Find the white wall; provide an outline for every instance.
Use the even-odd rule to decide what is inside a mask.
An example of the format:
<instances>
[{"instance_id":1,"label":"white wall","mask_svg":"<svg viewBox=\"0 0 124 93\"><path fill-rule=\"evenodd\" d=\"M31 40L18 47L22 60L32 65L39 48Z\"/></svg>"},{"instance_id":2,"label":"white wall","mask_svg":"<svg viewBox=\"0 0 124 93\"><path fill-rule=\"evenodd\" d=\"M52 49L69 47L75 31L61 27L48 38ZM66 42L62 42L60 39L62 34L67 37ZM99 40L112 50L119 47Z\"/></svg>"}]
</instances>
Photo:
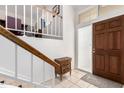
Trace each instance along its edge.
<instances>
[{"instance_id":1,"label":"white wall","mask_svg":"<svg viewBox=\"0 0 124 93\"><path fill-rule=\"evenodd\" d=\"M83 27L79 29L78 30L78 68L82 70L87 71L92 73L92 25L88 25L88 26Z\"/></svg>"},{"instance_id":2,"label":"white wall","mask_svg":"<svg viewBox=\"0 0 124 93\"><path fill-rule=\"evenodd\" d=\"M64 34L63 40L54 40L38 38L28 37L19 37L22 39L27 42L52 59L60 57L67 56L72 57L72 69L74 66L74 19L73 14L74 16L73 10L71 6L64 6L63 9L63 36ZM13 75L15 69L14 67L15 63L14 62L15 58L14 54L15 52L14 48L14 44L10 42L4 38L0 36L0 50L1 48L0 54L1 58L0 63L0 71L2 71L9 74ZM24 78L29 80L30 78L31 61L31 57L30 53L29 53L18 47L18 69L19 75L17 75L21 78ZM34 70L33 69L34 75L34 82L40 83L43 79L43 73L44 73L43 69L43 65L44 63L39 59L35 57L34 56L33 62L34 60L33 64ZM46 64L45 67L46 67L45 74L46 72L45 77L48 79L50 79L52 75L53 71L52 69L53 69L50 65Z\"/></svg>"},{"instance_id":3,"label":"white wall","mask_svg":"<svg viewBox=\"0 0 124 93\"><path fill-rule=\"evenodd\" d=\"M65 48L63 52L64 52L63 55L68 56L73 58L72 61L72 68L74 68L74 59L75 61L74 57L74 53L75 55L74 50L74 12L71 6L64 6L63 13L63 28L64 34L63 32L64 40L64 46Z\"/></svg>"}]
</instances>

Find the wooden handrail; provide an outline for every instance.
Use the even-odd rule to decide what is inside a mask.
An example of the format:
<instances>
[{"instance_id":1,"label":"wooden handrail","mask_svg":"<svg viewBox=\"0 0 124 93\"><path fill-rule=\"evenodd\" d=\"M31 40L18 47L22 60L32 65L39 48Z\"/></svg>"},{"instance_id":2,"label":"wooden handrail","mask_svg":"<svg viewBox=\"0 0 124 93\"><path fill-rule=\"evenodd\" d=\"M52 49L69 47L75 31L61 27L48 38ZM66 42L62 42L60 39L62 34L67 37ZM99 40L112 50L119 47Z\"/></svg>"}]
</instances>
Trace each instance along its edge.
<instances>
[{"instance_id":1,"label":"wooden handrail","mask_svg":"<svg viewBox=\"0 0 124 93\"><path fill-rule=\"evenodd\" d=\"M15 43L26 50L39 58L43 60L57 69L60 69L60 65L55 62L39 51L24 41L19 38L15 35L9 31L5 29L5 28L0 25L0 34L5 37L11 41Z\"/></svg>"}]
</instances>

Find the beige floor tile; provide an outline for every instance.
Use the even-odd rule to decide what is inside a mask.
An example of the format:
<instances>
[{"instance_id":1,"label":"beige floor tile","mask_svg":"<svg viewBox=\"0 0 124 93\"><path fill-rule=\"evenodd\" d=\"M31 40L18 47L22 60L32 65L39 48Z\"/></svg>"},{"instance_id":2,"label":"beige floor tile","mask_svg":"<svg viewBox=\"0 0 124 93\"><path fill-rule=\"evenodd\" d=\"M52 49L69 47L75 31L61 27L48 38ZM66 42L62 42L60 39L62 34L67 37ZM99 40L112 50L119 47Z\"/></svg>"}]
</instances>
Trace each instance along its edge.
<instances>
[{"instance_id":1,"label":"beige floor tile","mask_svg":"<svg viewBox=\"0 0 124 93\"><path fill-rule=\"evenodd\" d=\"M71 75L74 76L79 72L73 71L72 71Z\"/></svg>"},{"instance_id":2,"label":"beige floor tile","mask_svg":"<svg viewBox=\"0 0 124 93\"><path fill-rule=\"evenodd\" d=\"M6 78L1 76L0 77L0 81L4 80Z\"/></svg>"},{"instance_id":3,"label":"beige floor tile","mask_svg":"<svg viewBox=\"0 0 124 93\"><path fill-rule=\"evenodd\" d=\"M75 73L73 76L79 79L85 75L79 73Z\"/></svg>"},{"instance_id":4,"label":"beige floor tile","mask_svg":"<svg viewBox=\"0 0 124 93\"><path fill-rule=\"evenodd\" d=\"M78 81L76 85L77 85L82 88L86 88L90 86L90 84L82 80L81 80L79 81Z\"/></svg>"},{"instance_id":5,"label":"beige floor tile","mask_svg":"<svg viewBox=\"0 0 124 93\"><path fill-rule=\"evenodd\" d=\"M60 84L57 85L53 88L63 88L65 87Z\"/></svg>"},{"instance_id":6,"label":"beige floor tile","mask_svg":"<svg viewBox=\"0 0 124 93\"><path fill-rule=\"evenodd\" d=\"M73 76L80 79L82 77L87 74L86 72L75 70L72 71L72 76Z\"/></svg>"},{"instance_id":7,"label":"beige floor tile","mask_svg":"<svg viewBox=\"0 0 124 93\"><path fill-rule=\"evenodd\" d=\"M74 69L73 71L77 73L79 73L83 75L86 75L87 73L80 70Z\"/></svg>"},{"instance_id":8,"label":"beige floor tile","mask_svg":"<svg viewBox=\"0 0 124 93\"><path fill-rule=\"evenodd\" d=\"M32 84L21 81L13 79L3 75L0 75L0 80L4 80L5 82L5 84L16 86L22 85L23 88L29 88L33 87Z\"/></svg>"},{"instance_id":9,"label":"beige floor tile","mask_svg":"<svg viewBox=\"0 0 124 93\"><path fill-rule=\"evenodd\" d=\"M68 80L64 80L66 81L61 82L61 84L63 87L68 88L74 84L70 81Z\"/></svg>"},{"instance_id":10,"label":"beige floor tile","mask_svg":"<svg viewBox=\"0 0 124 93\"><path fill-rule=\"evenodd\" d=\"M63 75L62 79L65 80L66 80L71 77L69 73L67 73ZM57 80L61 81L60 78L60 76L58 74L57 77L54 79L59 79Z\"/></svg>"},{"instance_id":11,"label":"beige floor tile","mask_svg":"<svg viewBox=\"0 0 124 93\"><path fill-rule=\"evenodd\" d=\"M32 88L34 87L30 84L23 84L22 87L25 88Z\"/></svg>"},{"instance_id":12,"label":"beige floor tile","mask_svg":"<svg viewBox=\"0 0 124 93\"><path fill-rule=\"evenodd\" d=\"M87 87L90 88L99 88L94 85L91 85Z\"/></svg>"},{"instance_id":13,"label":"beige floor tile","mask_svg":"<svg viewBox=\"0 0 124 93\"><path fill-rule=\"evenodd\" d=\"M121 87L124 88L124 85Z\"/></svg>"},{"instance_id":14,"label":"beige floor tile","mask_svg":"<svg viewBox=\"0 0 124 93\"><path fill-rule=\"evenodd\" d=\"M25 82L21 82L17 80L8 79L7 81L6 79L6 84L10 84L16 86L23 85L24 83Z\"/></svg>"},{"instance_id":15,"label":"beige floor tile","mask_svg":"<svg viewBox=\"0 0 124 93\"><path fill-rule=\"evenodd\" d=\"M56 79L52 80L53 79L49 80L43 83L43 85L46 85L44 86L51 88L49 87L53 87L59 84L60 84L60 80Z\"/></svg>"},{"instance_id":16,"label":"beige floor tile","mask_svg":"<svg viewBox=\"0 0 124 93\"><path fill-rule=\"evenodd\" d=\"M82 74L83 76L87 74L87 73L82 71L78 71L78 73Z\"/></svg>"},{"instance_id":17,"label":"beige floor tile","mask_svg":"<svg viewBox=\"0 0 124 93\"><path fill-rule=\"evenodd\" d=\"M69 87L71 88L80 88L80 87L74 84L71 86Z\"/></svg>"},{"instance_id":18,"label":"beige floor tile","mask_svg":"<svg viewBox=\"0 0 124 93\"><path fill-rule=\"evenodd\" d=\"M71 76L68 80L74 83L77 83L80 79L73 76Z\"/></svg>"}]
</instances>

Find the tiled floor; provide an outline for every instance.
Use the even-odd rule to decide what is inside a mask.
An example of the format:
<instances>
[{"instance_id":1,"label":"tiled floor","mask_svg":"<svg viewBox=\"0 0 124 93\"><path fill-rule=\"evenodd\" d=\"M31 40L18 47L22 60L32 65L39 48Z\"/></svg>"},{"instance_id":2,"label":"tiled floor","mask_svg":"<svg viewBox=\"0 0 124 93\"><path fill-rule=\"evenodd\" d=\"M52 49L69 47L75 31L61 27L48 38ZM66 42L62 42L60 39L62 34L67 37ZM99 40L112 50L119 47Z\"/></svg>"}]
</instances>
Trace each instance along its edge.
<instances>
[{"instance_id":1,"label":"tiled floor","mask_svg":"<svg viewBox=\"0 0 124 93\"><path fill-rule=\"evenodd\" d=\"M32 88L33 87L32 84L27 83L22 81L12 79L6 76L2 75L0 75L0 80L4 80L5 82L5 84L10 85L17 86L22 85L22 88Z\"/></svg>"},{"instance_id":2,"label":"tiled floor","mask_svg":"<svg viewBox=\"0 0 124 93\"><path fill-rule=\"evenodd\" d=\"M45 85L45 86L49 87L53 86L51 87L58 88L95 88L97 87L84 81L80 79L80 78L86 74L87 73L77 70L72 70L72 74L71 77L69 73L68 73L63 76L63 81L60 81L59 76L53 80L50 80L44 83ZM31 84L20 81L14 80L2 75L0 75L0 80L5 80L5 83L9 85L14 85L15 86L22 85L24 89L25 88L32 88L33 86Z\"/></svg>"},{"instance_id":3,"label":"tiled floor","mask_svg":"<svg viewBox=\"0 0 124 93\"><path fill-rule=\"evenodd\" d=\"M63 81L60 81L59 78L56 78L55 81L55 87L53 88L97 88L97 87L91 84L80 79L80 78L86 74L87 73L77 70L72 70L72 75L70 76L67 72L67 74L63 76Z\"/></svg>"},{"instance_id":4,"label":"tiled floor","mask_svg":"<svg viewBox=\"0 0 124 93\"><path fill-rule=\"evenodd\" d=\"M85 74L86 76L86 72L83 72L79 70L72 70L72 74L71 77L69 73L68 73L63 76L63 80L61 81L60 82L59 76L53 80L50 80L44 83L45 85L45 87L51 87L52 86L54 88L98 88L96 86L82 80L80 78L84 76ZM1 76L0 74L0 80L5 80L6 82L6 84L18 86L18 85L22 85L24 89L25 88L33 88L33 85L32 85L28 83L23 82L15 80L13 80L4 76ZM38 87L39 88L42 86ZM124 89L124 86L123 87Z\"/></svg>"}]
</instances>

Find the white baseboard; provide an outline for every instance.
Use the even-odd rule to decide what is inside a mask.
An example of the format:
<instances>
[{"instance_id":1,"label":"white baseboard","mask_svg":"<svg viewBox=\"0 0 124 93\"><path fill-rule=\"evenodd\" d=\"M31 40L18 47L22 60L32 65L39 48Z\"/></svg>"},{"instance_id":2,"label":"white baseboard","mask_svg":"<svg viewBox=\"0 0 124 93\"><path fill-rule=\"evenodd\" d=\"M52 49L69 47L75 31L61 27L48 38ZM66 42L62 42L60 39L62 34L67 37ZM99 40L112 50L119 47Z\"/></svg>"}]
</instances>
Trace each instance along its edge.
<instances>
[{"instance_id":1,"label":"white baseboard","mask_svg":"<svg viewBox=\"0 0 124 93\"><path fill-rule=\"evenodd\" d=\"M14 79L15 77L14 71L11 71L7 69L3 68L0 67L0 74L2 74L6 76L10 77ZM18 78L17 79L27 82L31 83L30 81L32 79L29 77L24 75L18 74ZM32 84L36 85L41 86L42 80L41 82L37 82L36 81L32 82L33 83ZM51 80L51 78L48 79ZM46 81L47 81L47 80L46 79Z\"/></svg>"},{"instance_id":2,"label":"white baseboard","mask_svg":"<svg viewBox=\"0 0 124 93\"><path fill-rule=\"evenodd\" d=\"M4 68L0 68L0 73L4 75L9 76L15 78L15 76L14 71L10 71L10 70ZM30 77L24 75L18 74L18 78L25 81L30 81Z\"/></svg>"}]
</instances>

